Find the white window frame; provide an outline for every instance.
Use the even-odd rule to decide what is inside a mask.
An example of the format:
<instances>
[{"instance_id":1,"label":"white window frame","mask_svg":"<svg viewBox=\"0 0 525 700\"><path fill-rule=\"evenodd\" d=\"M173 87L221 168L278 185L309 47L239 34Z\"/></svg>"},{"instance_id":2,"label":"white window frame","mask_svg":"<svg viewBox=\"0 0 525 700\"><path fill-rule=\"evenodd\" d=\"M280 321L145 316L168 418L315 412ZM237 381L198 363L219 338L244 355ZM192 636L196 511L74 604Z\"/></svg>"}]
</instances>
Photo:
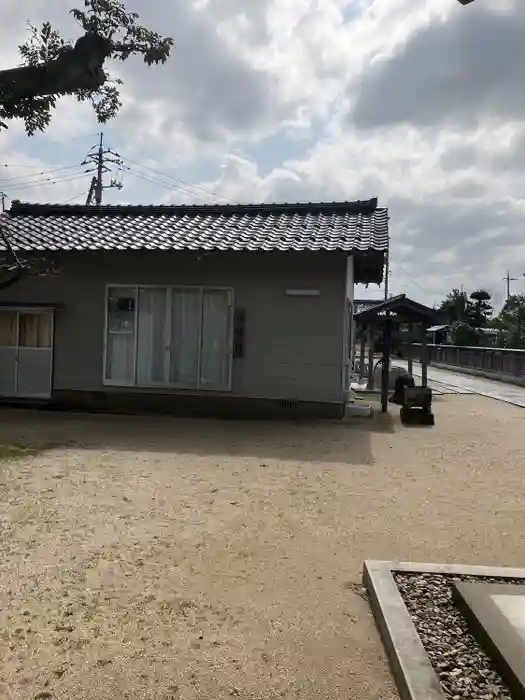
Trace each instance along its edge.
<instances>
[{"instance_id":1,"label":"white window frame","mask_svg":"<svg viewBox=\"0 0 525 700\"><path fill-rule=\"evenodd\" d=\"M104 318L103 357L103 382L104 386L162 389L224 393L232 390L233 372L233 360L234 312L234 288L215 285L160 285L109 283L105 287L104 301L105 305ZM139 293L139 289L157 289L164 290L167 296L166 302L166 329L165 366L167 381L144 384L137 382L137 368ZM198 364L198 381L197 386L176 382L170 382L171 334L173 290L188 291L198 291L200 299L199 347ZM203 320L203 299L204 293L209 291L226 292L229 297L229 321L230 327L228 343L229 362L227 386L218 388L201 385L202 330ZM134 328L133 379L129 381L108 379L106 375L109 327L109 292L116 289L125 289L134 290L135 305L134 312Z\"/></svg>"}]
</instances>

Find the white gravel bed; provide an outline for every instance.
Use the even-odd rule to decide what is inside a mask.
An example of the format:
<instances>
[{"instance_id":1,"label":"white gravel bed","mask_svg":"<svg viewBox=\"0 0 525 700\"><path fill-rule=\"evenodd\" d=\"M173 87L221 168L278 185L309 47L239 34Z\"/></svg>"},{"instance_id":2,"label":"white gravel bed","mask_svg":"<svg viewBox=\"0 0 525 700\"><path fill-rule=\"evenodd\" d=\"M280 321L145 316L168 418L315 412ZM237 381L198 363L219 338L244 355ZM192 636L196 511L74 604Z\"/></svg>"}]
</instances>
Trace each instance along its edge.
<instances>
[{"instance_id":1,"label":"white gravel bed","mask_svg":"<svg viewBox=\"0 0 525 700\"><path fill-rule=\"evenodd\" d=\"M446 698L450 700L511 700L510 692L490 659L469 631L467 622L455 604L452 597L452 581L462 581L490 583L504 582L495 578L464 576L453 576L430 574L407 574L395 573L394 578L431 662L437 674ZM506 584L524 584L523 580L504 580Z\"/></svg>"}]
</instances>

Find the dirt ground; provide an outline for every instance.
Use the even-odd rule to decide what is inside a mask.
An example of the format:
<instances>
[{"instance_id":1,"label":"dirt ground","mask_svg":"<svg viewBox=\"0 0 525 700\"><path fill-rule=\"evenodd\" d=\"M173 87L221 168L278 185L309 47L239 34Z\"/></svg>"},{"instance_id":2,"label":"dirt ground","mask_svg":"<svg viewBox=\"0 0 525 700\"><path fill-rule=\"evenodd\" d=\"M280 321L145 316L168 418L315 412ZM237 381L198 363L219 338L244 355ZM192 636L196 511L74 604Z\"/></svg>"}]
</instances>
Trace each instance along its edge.
<instances>
[{"instance_id":1,"label":"dirt ground","mask_svg":"<svg viewBox=\"0 0 525 700\"><path fill-rule=\"evenodd\" d=\"M369 609L359 590L363 560L367 558L525 566L524 411L509 405L471 396L445 396L435 400L436 428L402 428L397 417L340 423L220 422L147 417L94 417L18 411L0 412L0 444L32 445L40 453L0 462L0 697L7 700L191 700L220 700L224 698L306 700L388 700L397 698Z\"/></svg>"}]
</instances>

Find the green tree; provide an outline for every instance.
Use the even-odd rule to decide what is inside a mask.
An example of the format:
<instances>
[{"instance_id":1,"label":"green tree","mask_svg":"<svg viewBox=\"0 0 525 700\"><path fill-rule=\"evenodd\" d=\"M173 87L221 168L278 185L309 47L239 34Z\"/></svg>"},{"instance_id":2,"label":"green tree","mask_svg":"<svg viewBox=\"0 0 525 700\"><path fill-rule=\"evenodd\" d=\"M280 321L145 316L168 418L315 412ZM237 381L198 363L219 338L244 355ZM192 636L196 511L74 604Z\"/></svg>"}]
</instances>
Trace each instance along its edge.
<instances>
[{"instance_id":1,"label":"green tree","mask_svg":"<svg viewBox=\"0 0 525 700\"><path fill-rule=\"evenodd\" d=\"M73 95L81 102L90 101L94 109L99 122L104 123L117 114L121 105L119 87L123 81L111 77L104 69L105 62L110 59L125 61L132 55L141 55L148 65L163 63L168 59L173 45L173 40L138 24L139 14L128 11L119 0L84 0L84 9L71 9L71 13L84 33L74 43L64 39L47 21L39 28L30 25L30 36L27 42L19 47L23 66L0 72L0 129L7 128L7 122L18 118L24 121L28 136L43 130L49 125L58 95Z\"/></svg>"},{"instance_id":2,"label":"green tree","mask_svg":"<svg viewBox=\"0 0 525 700\"><path fill-rule=\"evenodd\" d=\"M453 289L442 302L439 307L444 323L451 327L451 340L454 345L470 345L476 343L476 333L474 329L470 324L470 320L472 303L465 291L457 289Z\"/></svg>"},{"instance_id":3,"label":"green tree","mask_svg":"<svg viewBox=\"0 0 525 700\"><path fill-rule=\"evenodd\" d=\"M445 323L452 326L455 322L464 322L468 320L469 314L468 315L469 299L467 293L454 288L442 302L439 307L441 314Z\"/></svg>"},{"instance_id":4,"label":"green tree","mask_svg":"<svg viewBox=\"0 0 525 700\"><path fill-rule=\"evenodd\" d=\"M469 310L470 322L473 327L477 329L486 327L490 318L492 317L494 310L492 304L492 296L488 291L481 289L471 293L470 298Z\"/></svg>"},{"instance_id":5,"label":"green tree","mask_svg":"<svg viewBox=\"0 0 525 700\"><path fill-rule=\"evenodd\" d=\"M451 325L452 344L460 346L475 346L479 344L480 340L480 333L473 326L468 323L460 321L456 321Z\"/></svg>"},{"instance_id":6,"label":"green tree","mask_svg":"<svg viewBox=\"0 0 525 700\"><path fill-rule=\"evenodd\" d=\"M493 315L493 310L490 293L485 290L478 290L469 295L465 290L453 289L443 301L439 307L444 323L451 326L452 343L456 345L479 345L482 335L478 329L486 327L488 320Z\"/></svg>"},{"instance_id":7,"label":"green tree","mask_svg":"<svg viewBox=\"0 0 525 700\"><path fill-rule=\"evenodd\" d=\"M525 294L519 294L510 296L499 315L494 321L493 325L501 331L503 343L506 347L513 348L525 348Z\"/></svg>"}]
</instances>

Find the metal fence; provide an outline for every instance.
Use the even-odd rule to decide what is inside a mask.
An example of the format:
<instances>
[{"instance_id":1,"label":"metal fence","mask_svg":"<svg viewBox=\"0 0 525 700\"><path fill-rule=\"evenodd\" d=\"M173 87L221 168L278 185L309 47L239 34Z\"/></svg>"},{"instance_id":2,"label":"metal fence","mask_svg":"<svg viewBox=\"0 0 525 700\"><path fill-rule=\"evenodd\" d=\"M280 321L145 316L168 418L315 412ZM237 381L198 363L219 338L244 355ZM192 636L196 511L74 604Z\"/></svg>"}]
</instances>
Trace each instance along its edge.
<instances>
[{"instance_id":1,"label":"metal fence","mask_svg":"<svg viewBox=\"0 0 525 700\"><path fill-rule=\"evenodd\" d=\"M525 350L488 347L471 347L448 345L438 345L428 344L428 351L429 363L444 364L456 367L477 370L484 372L492 372L515 377L525 377ZM413 356L416 360L420 359L420 344L413 344Z\"/></svg>"}]
</instances>

